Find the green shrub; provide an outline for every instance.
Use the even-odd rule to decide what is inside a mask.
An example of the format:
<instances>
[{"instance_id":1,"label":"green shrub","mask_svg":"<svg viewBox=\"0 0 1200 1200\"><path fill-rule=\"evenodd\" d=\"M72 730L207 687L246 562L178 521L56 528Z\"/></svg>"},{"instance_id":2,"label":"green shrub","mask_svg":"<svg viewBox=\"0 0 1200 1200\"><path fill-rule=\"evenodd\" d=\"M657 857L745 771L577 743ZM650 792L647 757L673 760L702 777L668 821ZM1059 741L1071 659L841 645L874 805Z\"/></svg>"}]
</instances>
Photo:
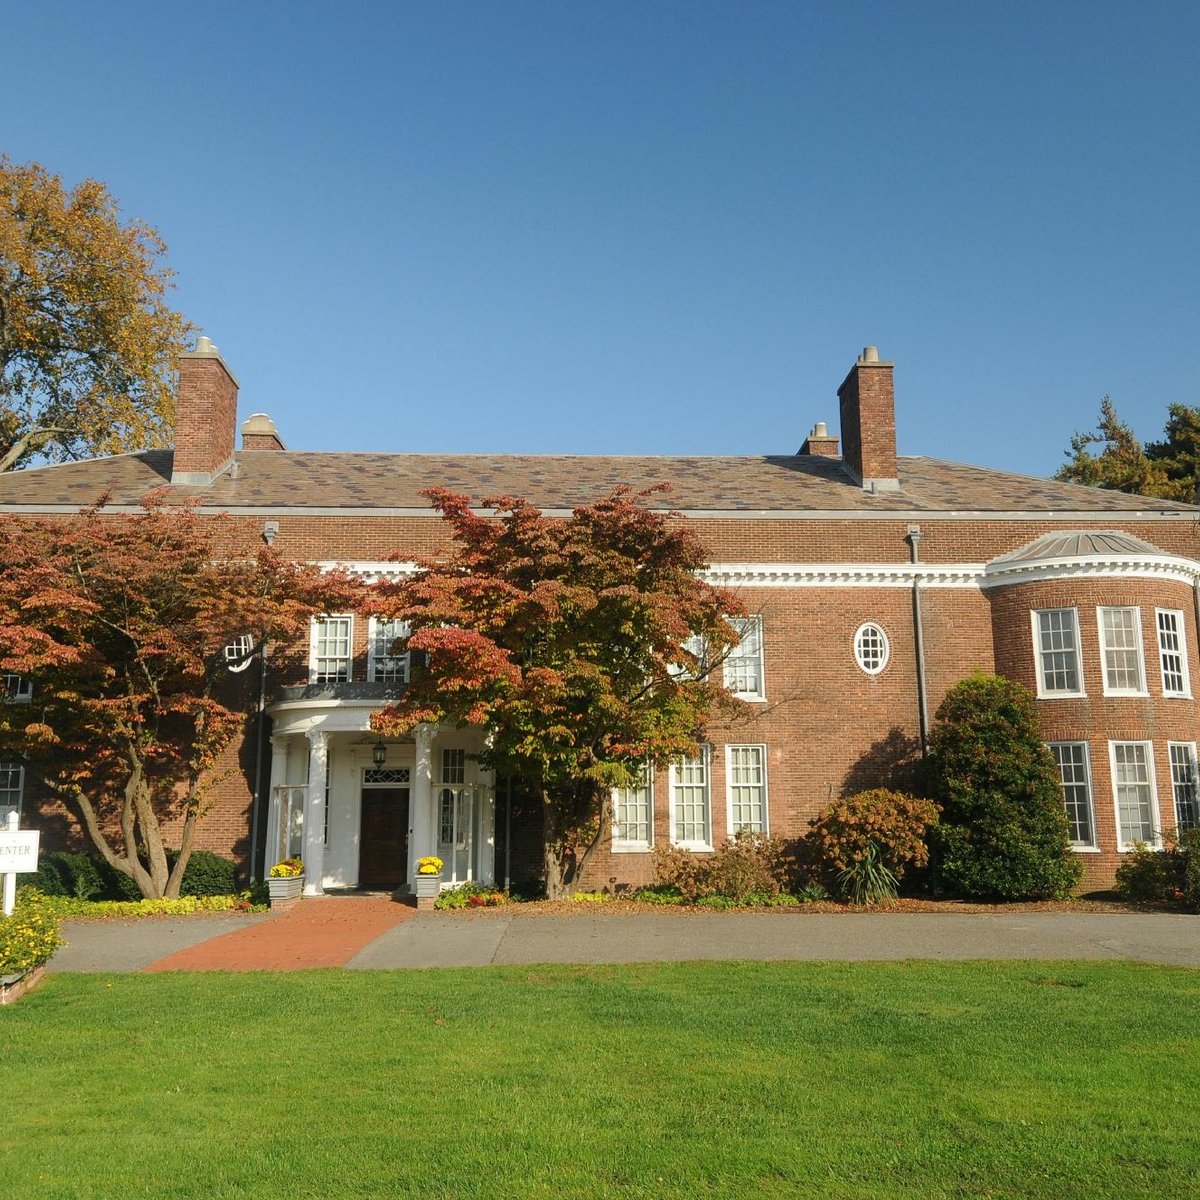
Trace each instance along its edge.
<instances>
[{"instance_id":1,"label":"green shrub","mask_svg":"<svg viewBox=\"0 0 1200 1200\"><path fill-rule=\"evenodd\" d=\"M824 901L830 899L830 895L826 887L821 882L813 880L803 884L797 892L797 898L804 904Z\"/></svg>"},{"instance_id":2,"label":"green shrub","mask_svg":"<svg viewBox=\"0 0 1200 1200\"><path fill-rule=\"evenodd\" d=\"M810 829L802 840L801 854L806 865L825 881L832 881L864 859L869 847L873 846L879 862L899 881L910 868L922 868L928 863L927 832L938 822L938 808L932 801L881 788L866 791L841 799L822 811L810 824Z\"/></svg>"},{"instance_id":3,"label":"green shrub","mask_svg":"<svg viewBox=\"0 0 1200 1200\"><path fill-rule=\"evenodd\" d=\"M35 888L26 886L20 889L12 915L7 917L0 915L0 975L23 974L45 963L63 943L58 917L53 912L53 902Z\"/></svg>"},{"instance_id":4,"label":"green shrub","mask_svg":"<svg viewBox=\"0 0 1200 1200\"><path fill-rule=\"evenodd\" d=\"M1142 843L1136 843L1134 850L1125 855L1116 872L1116 891L1124 900L1177 905L1191 912L1200 912L1200 829L1187 829L1161 849L1154 849Z\"/></svg>"},{"instance_id":5,"label":"green shrub","mask_svg":"<svg viewBox=\"0 0 1200 1200\"><path fill-rule=\"evenodd\" d=\"M53 851L40 856L39 868L33 880L35 887L44 895L69 897L82 900L99 899L121 901L138 901L144 898L134 879L102 860L83 853ZM181 883L180 896L207 896L232 895L237 892L236 863L207 850L193 850ZM173 868L178 858L178 851L167 851L168 865Z\"/></svg>"},{"instance_id":6,"label":"green shrub","mask_svg":"<svg viewBox=\"0 0 1200 1200\"><path fill-rule=\"evenodd\" d=\"M601 904L610 902L613 898L612 894L605 892L596 892L576 891L571 897L573 902Z\"/></svg>"},{"instance_id":7,"label":"green shrub","mask_svg":"<svg viewBox=\"0 0 1200 1200\"><path fill-rule=\"evenodd\" d=\"M38 869L32 880L32 886L45 896L61 896L87 900L100 895L104 890L104 884L95 860L85 853L60 851L50 851L39 856Z\"/></svg>"},{"instance_id":8,"label":"green shrub","mask_svg":"<svg viewBox=\"0 0 1200 1200\"><path fill-rule=\"evenodd\" d=\"M930 835L939 882L948 890L963 897L1002 900L1060 898L1070 894L1082 875L1082 865L1071 849L1057 766L1041 738L1033 697L1025 687L1005 678L976 674L952 688L939 708L931 740L931 779L942 816Z\"/></svg>"},{"instance_id":9,"label":"green shrub","mask_svg":"<svg viewBox=\"0 0 1200 1200\"><path fill-rule=\"evenodd\" d=\"M1136 842L1132 851L1124 855L1115 873L1115 890L1122 899L1133 902L1172 903L1182 896L1185 871L1185 855L1174 847L1155 849L1142 842Z\"/></svg>"},{"instance_id":10,"label":"green shrub","mask_svg":"<svg viewBox=\"0 0 1200 1200\"><path fill-rule=\"evenodd\" d=\"M710 853L701 854L671 846L655 848L654 854L657 882L677 889L686 902L693 903L710 896L724 896L737 903L744 903L747 896L757 893L775 895L782 891L790 867L783 842L760 834L741 832Z\"/></svg>"},{"instance_id":11,"label":"green shrub","mask_svg":"<svg viewBox=\"0 0 1200 1200\"><path fill-rule=\"evenodd\" d=\"M647 886L634 891L630 897L632 901L643 903L667 906L676 906L684 903L684 898L678 888L667 886Z\"/></svg>"},{"instance_id":12,"label":"green shrub","mask_svg":"<svg viewBox=\"0 0 1200 1200\"><path fill-rule=\"evenodd\" d=\"M263 911L268 906L246 890L236 895L203 897L187 896L174 899L106 900L89 901L57 896L42 897L42 905L46 912L58 918L72 917L89 918L135 918L166 915L179 916L200 913L238 911Z\"/></svg>"},{"instance_id":13,"label":"green shrub","mask_svg":"<svg viewBox=\"0 0 1200 1200\"><path fill-rule=\"evenodd\" d=\"M237 892L237 867L233 861L206 850L192 850L181 882L180 895L197 897L231 895ZM172 868L178 857L178 852L170 852L167 856Z\"/></svg>"},{"instance_id":14,"label":"green shrub","mask_svg":"<svg viewBox=\"0 0 1200 1200\"><path fill-rule=\"evenodd\" d=\"M870 906L891 903L898 896L898 879L884 862L875 843L868 843L865 849L838 873L837 880L839 889L844 898L856 905Z\"/></svg>"},{"instance_id":15,"label":"green shrub","mask_svg":"<svg viewBox=\"0 0 1200 1200\"><path fill-rule=\"evenodd\" d=\"M1179 835L1179 848L1184 858L1180 899L1183 906L1189 912L1200 913L1200 828L1192 828L1185 831Z\"/></svg>"},{"instance_id":16,"label":"green shrub","mask_svg":"<svg viewBox=\"0 0 1200 1200\"><path fill-rule=\"evenodd\" d=\"M510 896L490 885L486 885L475 882L467 882L441 892L434 902L434 909L442 911L479 907L497 907L507 903Z\"/></svg>"}]
</instances>

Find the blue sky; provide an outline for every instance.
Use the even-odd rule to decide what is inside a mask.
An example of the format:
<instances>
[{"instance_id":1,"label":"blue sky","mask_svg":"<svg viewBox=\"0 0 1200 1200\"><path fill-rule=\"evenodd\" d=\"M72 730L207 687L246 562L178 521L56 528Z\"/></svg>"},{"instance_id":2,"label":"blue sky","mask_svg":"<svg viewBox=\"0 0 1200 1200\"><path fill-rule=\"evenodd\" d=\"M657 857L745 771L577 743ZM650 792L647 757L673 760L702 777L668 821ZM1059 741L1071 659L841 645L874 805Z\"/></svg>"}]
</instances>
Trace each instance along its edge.
<instances>
[{"instance_id":1,"label":"blue sky","mask_svg":"<svg viewBox=\"0 0 1200 1200\"><path fill-rule=\"evenodd\" d=\"M836 388L865 343L896 362L899 450L1044 475L1057 468L1074 430L1092 427L1105 392L1143 439L1160 434L1168 402L1197 404L1200 153L1200 5L1177 3L862 4L446 0L436 3L45 3L6 12L0 148L17 161L38 160L72 183L91 175L164 235L179 280L174 302L216 342L242 383L241 412L269 411L291 448L408 451L744 454L795 452L816 419L837 425Z\"/></svg>"}]
</instances>

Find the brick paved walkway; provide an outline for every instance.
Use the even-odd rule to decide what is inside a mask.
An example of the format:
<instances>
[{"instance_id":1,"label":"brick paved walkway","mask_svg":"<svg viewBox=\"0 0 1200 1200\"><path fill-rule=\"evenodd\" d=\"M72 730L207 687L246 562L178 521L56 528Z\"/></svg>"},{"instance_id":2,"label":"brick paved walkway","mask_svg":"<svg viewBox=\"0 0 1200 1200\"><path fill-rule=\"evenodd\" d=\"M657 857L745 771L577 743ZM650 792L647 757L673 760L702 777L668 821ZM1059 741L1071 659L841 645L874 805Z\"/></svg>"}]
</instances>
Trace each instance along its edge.
<instances>
[{"instance_id":1,"label":"brick paved walkway","mask_svg":"<svg viewBox=\"0 0 1200 1200\"><path fill-rule=\"evenodd\" d=\"M343 966L362 949L395 926L416 916L415 908L393 901L389 896L307 898L289 910L246 927L207 940L165 956L142 969L149 972L222 970L229 971L288 971L311 968Z\"/></svg>"}]
</instances>

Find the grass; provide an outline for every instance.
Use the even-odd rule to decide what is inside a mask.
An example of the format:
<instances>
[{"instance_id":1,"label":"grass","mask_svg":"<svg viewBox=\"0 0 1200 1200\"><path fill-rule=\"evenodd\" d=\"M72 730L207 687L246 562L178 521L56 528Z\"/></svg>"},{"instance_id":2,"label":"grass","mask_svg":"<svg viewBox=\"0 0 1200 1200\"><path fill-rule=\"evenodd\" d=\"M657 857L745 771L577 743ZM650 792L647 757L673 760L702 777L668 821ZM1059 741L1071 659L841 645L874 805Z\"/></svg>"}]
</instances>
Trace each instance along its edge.
<instances>
[{"instance_id":1,"label":"grass","mask_svg":"<svg viewBox=\"0 0 1200 1200\"><path fill-rule=\"evenodd\" d=\"M8 1095L0 1162L4 1195L16 1198L207 1197L655 1198L766 1197L1170 1197L1191 1194L1200 1163L1200 1093L1193 1083L1200 1056L1200 972L1136 964L1035 963L673 964L406 972L308 972L285 975L56 975L0 1017Z\"/></svg>"}]
</instances>

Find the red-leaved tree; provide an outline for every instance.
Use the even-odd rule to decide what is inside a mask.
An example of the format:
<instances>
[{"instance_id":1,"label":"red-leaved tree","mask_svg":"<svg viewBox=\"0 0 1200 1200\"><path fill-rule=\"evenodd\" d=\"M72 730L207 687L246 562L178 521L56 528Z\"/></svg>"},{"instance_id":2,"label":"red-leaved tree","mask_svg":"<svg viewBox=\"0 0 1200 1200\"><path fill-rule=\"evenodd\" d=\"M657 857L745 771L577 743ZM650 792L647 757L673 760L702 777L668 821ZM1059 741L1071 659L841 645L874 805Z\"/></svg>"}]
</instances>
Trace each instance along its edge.
<instances>
[{"instance_id":1,"label":"red-leaved tree","mask_svg":"<svg viewBox=\"0 0 1200 1200\"><path fill-rule=\"evenodd\" d=\"M228 518L199 515L192 508L168 505L160 492L144 498L144 511L133 516L105 512L103 503L65 520L0 519L0 671L20 676L32 686L29 703L0 703L0 752L23 759L28 772L73 813L105 861L133 879L145 897L177 896L209 790L221 778L217 762L246 722L246 698L229 672L228 645L245 659L262 642L288 642L304 635L313 614L349 607L357 593L357 583L342 575L322 575L315 567L287 562ZM179 819L179 856L171 867L163 838L163 821Z\"/></svg>"},{"instance_id":2,"label":"red-leaved tree","mask_svg":"<svg viewBox=\"0 0 1200 1200\"><path fill-rule=\"evenodd\" d=\"M455 539L445 559L426 563L409 579L376 585L374 610L409 623L408 649L415 652L411 683L398 701L374 716L373 726L384 734L401 734L423 723L447 722L486 729L482 765L522 782L542 800L546 893L554 899L568 892L578 880L607 823L611 788L633 785L644 765L695 753L709 719L738 707L710 670L737 635L725 618L744 614L737 598L697 577L707 558L694 534L644 504L649 493L620 488L602 501L576 509L570 518L549 518L523 500L503 496L482 500L495 516L476 515L469 497L438 488L425 492L450 525ZM707 648L701 662L686 643L697 636Z\"/></svg>"}]
</instances>

